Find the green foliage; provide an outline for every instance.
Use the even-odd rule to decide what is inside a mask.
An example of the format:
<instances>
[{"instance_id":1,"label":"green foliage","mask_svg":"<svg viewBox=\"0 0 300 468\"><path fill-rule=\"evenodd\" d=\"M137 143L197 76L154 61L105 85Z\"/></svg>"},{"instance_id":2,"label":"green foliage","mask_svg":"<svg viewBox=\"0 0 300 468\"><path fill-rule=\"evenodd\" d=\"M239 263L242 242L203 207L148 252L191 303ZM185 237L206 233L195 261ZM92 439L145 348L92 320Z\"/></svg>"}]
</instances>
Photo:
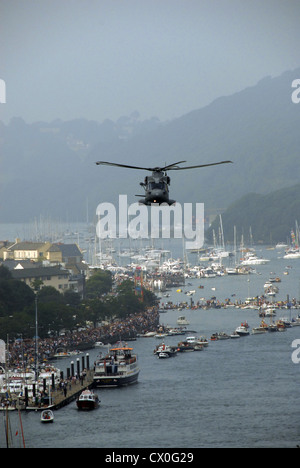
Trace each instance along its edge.
<instances>
[{"instance_id":1,"label":"green foliage","mask_svg":"<svg viewBox=\"0 0 300 468\"><path fill-rule=\"evenodd\" d=\"M110 272L102 270L97 270L86 282L86 298L100 298L102 295L111 291L112 285L112 276Z\"/></svg>"},{"instance_id":2,"label":"green foliage","mask_svg":"<svg viewBox=\"0 0 300 468\"><path fill-rule=\"evenodd\" d=\"M50 333L56 335L63 329L72 330L85 325L88 320L96 327L99 322L116 318L124 319L131 314L140 313L148 306L155 304L156 296L152 293L143 289L143 303L140 296L135 295L134 283L128 279L117 287L115 292L108 294L112 288L112 276L110 272L99 270L86 283L87 297L81 302L80 296L72 291L67 291L63 294L52 287L41 287L36 296L33 290L22 281L14 280L7 268L0 267L0 338L6 340L8 334L12 338L22 334L23 338L32 338L35 334L35 310L36 304L35 299L37 299L39 336L44 339Z\"/></svg>"},{"instance_id":3,"label":"green foliage","mask_svg":"<svg viewBox=\"0 0 300 468\"><path fill-rule=\"evenodd\" d=\"M254 243L258 242L266 244L271 244L290 239L290 230L295 228L295 222L300 220L300 184L291 187L275 191L265 195L260 195L253 193L247 195L231 205L222 215L223 228L225 241L229 242L233 242L234 232L234 226L236 226L237 237L238 243L243 233L245 242L249 244L250 228L252 233ZM206 233L206 237L209 242L212 242L213 236L213 229L217 235L219 228L219 218L217 218Z\"/></svg>"}]
</instances>

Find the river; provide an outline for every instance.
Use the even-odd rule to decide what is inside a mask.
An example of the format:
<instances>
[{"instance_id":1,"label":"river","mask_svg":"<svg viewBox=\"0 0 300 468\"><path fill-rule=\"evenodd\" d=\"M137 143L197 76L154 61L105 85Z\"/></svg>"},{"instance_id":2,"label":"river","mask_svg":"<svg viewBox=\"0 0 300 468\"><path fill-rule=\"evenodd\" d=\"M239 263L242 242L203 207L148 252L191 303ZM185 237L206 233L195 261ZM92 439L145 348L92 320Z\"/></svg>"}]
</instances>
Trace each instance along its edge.
<instances>
[{"instance_id":1,"label":"river","mask_svg":"<svg viewBox=\"0 0 300 468\"><path fill-rule=\"evenodd\" d=\"M75 402L55 412L55 421L53 425L41 425L39 413L22 413L22 418L26 447L39 448L61 447L76 448L145 448L258 447L296 447L300 442L300 411L299 402L300 366L292 361L293 341L300 338L300 327L293 327L282 333L269 333L262 335L252 335L235 340L210 342L208 347L201 352L179 354L175 358L160 360L153 356L153 351L158 342L156 338L139 338L132 344L138 355L141 370L138 384L127 388L98 390L101 403L100 408L92 412L78 412ZM247 276L230 276L200 280L190 280L191 284L183 290L196 289L194 300L216 296L221 302L228 297L237 300L262 294L265 281L272 275L280 276L282 280L276 300L286 300L287 296L299 298L300 260L283 260L282 252L259 248L256 253L271 260L270 264L258 266L256 274ZM257 310L231 308L225 309L170 311L161 315L161 323L175 326L179 315L184 314L190 322L189 328L209 338L212 333L219 331L231 332L246 319L251 328L260 323ZM21 444L19 422L17 413L10 413L12 439L16 447ZM177 302L190 299L183 293L173 289L168 299L163 296L162 301L170 300ZM277 311L277 317L298 315L298 309ZM60 369L64 370L71 365L67 359L54 362ZM99 349L89 350L91 364L96 359ZM177 344L180 337L167 337L166 343ZM0 429L0 447L4 446L4 429ZM287 266L291 266L288 277L283 274ZM198 289L201 282L205 289Z\"/></svg>"}]
</instances>

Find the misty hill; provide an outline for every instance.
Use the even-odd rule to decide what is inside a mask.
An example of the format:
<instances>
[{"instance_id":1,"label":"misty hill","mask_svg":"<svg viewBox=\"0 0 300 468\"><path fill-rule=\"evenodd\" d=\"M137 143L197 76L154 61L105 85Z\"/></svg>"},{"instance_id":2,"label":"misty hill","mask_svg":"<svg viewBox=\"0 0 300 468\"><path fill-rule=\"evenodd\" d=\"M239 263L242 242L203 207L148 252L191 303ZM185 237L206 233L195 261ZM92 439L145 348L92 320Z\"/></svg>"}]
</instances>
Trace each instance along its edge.
<instances>
[{"instance_id":1,"label":"misty hill","mask_svg":"<svg viewBox=\"0 0 300 468\"><path fill-rule=\"evenodd\" d=\"M170 196L180 202L204 202L207 213L223 211L233 202L249 192L263 194L298 183L300 164L299 151L300 105L291 103L292 81L300 76L300 68L275 78L266 77L257 84L231 96L221 97L202 109L196 110L170 122L160 123L157 118L142 123L136 115L122 118L116 123L107 120L101 124L80 119L68 122L55 121L50 124L40 123L28 125L20 119L13 119L9 125L0 125L1 151L2 156L0 178L0 221L25 221L33 219L41 214L64 220L85 220L88 200L90 217L95 214L97 205L101 202L117 203L119 194L127 194L129 204L137 200L134 195L143 193L139 185L147 173L141 171L95 166L95 161L102 160L142 166L157 166L186 159L187 165L202 164L230 159L235 164L188 171L170 171L171 183Z\"/></svg>"},{"instance_id":2,"label":"misty hill","mask_svg":"<svg viewBox=\"0 0 300 468\"><path fill-rule=\"evenodd\" d=\"M245 196L232 204L222 215L222 222L225 241L233 243L234 239L234 225L236 228L236 238L239 243L243 234L245 243L248 245L259 242L266 244L272 244L280 242L286 242L291 240L291 229L295 230L296 221L300 220L300 183L294 186L284 189L277 190L266 195L262 195L253 193ZM206 233L206 239L212 243L214 230L217 239L219 234L220 220L218 216Z\"/></svg>"}]
</instances>

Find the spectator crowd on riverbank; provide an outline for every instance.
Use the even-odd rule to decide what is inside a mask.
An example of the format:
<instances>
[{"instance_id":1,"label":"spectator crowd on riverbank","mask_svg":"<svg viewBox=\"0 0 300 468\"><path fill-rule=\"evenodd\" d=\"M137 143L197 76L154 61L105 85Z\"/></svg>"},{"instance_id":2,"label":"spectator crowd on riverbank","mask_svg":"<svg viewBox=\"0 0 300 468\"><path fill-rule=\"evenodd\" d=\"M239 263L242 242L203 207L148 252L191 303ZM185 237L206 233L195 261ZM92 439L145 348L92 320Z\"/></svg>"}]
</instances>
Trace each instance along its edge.
<instances>
[{"instance_id":1,"label":"spectator crowd on riverbank","mask_svg":"<svg viewBox=\"0 0 300 468\"><path fill-rule=\"evenodd\" d=\"M63 336L55 337L51 337L44 339L38 339L38 362L41 363L52 359L59 349L68 351L78 349L80 350L92 348L96 342L100 341L106 344L109 343L113 344L120 340L125 340L136 337L137 334L143 334L149 331L155 331L159 323L159 313L157 307L152 307L141 313L137 314L132 314L123 320L117 320L97 328L89 328L79 331L65 332ZM9 343L8 356L9 366L21 366L23 361L28 366L34 364L36 344L35 339L27 340L18 339L13 342Z\"/></svg>"}]
</instances>

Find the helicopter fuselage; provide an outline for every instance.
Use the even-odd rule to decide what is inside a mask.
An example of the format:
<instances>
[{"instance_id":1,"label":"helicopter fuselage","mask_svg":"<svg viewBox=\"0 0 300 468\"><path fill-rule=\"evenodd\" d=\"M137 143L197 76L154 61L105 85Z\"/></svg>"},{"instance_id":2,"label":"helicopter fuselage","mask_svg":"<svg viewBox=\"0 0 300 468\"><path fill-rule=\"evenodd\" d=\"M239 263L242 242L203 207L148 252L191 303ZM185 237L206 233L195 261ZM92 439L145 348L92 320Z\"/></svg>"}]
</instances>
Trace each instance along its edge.
<instances>
[{"instance_id":1,"label":"helicopter fuselage","mask_svg":"<svg viewBox=\"0 0 300 468\"><path fill-rule=\"evenodd\" d=\"M148 206L154 204L159 204L159 205L164 203L170 205L174 204L176 200L169 200L169 191L170 177L165 174L165 175L161 172L153 172L151 176L146 176L143 182L139 184L144 188L145 192L145 198L139 200L139 204L143 204Z\"/></svg>"}]
</instances>

